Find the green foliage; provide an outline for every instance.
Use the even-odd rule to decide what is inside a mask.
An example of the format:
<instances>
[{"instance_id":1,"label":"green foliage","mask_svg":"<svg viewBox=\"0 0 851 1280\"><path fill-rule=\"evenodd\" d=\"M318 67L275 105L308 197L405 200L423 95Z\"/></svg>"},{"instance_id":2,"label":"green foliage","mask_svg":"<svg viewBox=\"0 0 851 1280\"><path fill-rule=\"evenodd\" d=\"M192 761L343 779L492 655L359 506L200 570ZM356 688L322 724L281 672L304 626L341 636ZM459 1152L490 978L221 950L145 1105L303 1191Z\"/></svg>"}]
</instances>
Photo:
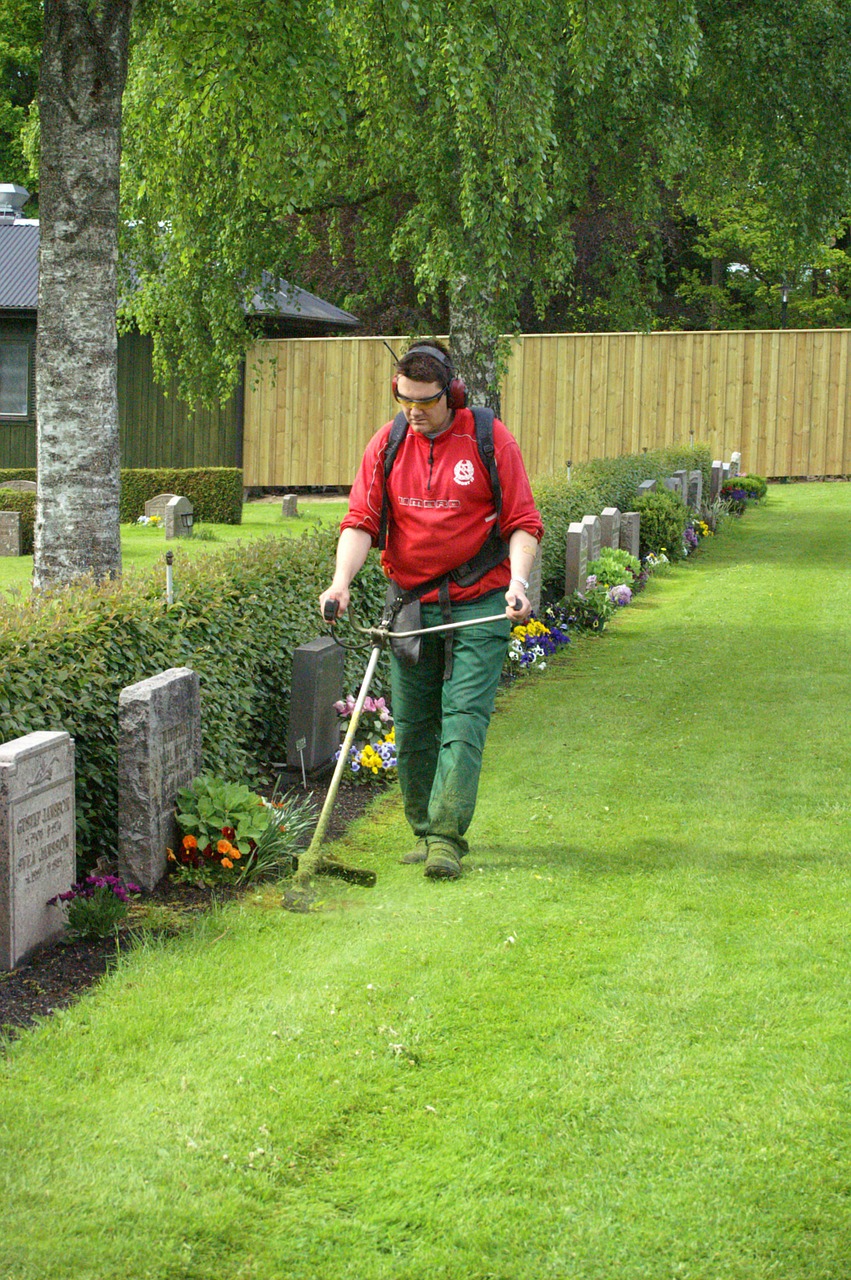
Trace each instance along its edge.
<instances>
[{"instance_id":1,"label":"green foliage","mask_svg":"<svg viewBox=\"0 0 851 1280\"><path fill-rule=\"evenodd\" d=\"M609 587L625 583L630 586L630 579L634 580L639 576L641 569L640 561L624 550L603 547L598 558L587 565L587 574L597 576L598 584Z\"/></svg>"},{"instance_id":2,"label":"green foliage","mask_svg":"<svg viewBox=\"0 0 851 1280\"><path fill-rule=\"evenodd\" d=\"M98 940L113 935L118 925L128 915L128 906L106 886L101 886L94 891L91 897L77 897L67 905L66 930L70 938L84 940Z\"/></svg>"},{"instance_id":3,"label":"green foliage","mask_svg":"<svg viewBox=\"0 0 851 1280\"><path fill-rule=\"evenodd\" d=\"M194 836L200 849L217 842L229 829L236 833L229 837L241 854L247 856L251 850L251 843L259 838L269 824L269 817L261 796L243 784L227 782L205 773L179 791L177 820L182 832Z\"/></svg>"},{"instance_id":4,"label":"green foliage","mask_svg":"<svg viewBox=\"0 0 851 1280\"><path fill-rule=\"evenodd\" d=\"M182 469L170 468L142 469L121 469L120 520L124 523L133 521L143 514L145 502L161 493L175 493L186 497L193 503L195 520L223 524L240 524L242 519L243 478L241 469L211 467Z\"/></svg>"},{"instance_id":5,"label":"green foliage","mask_svg":"<svg viewBox=\"0 0 851 1280\"><path fill-rule=\"evenodd\" d=\"M577 468L577 474L588 478L606 492L607 500L606 505L612 505L623 511L634 509L637 487L643 480L654 479L660 481L679 470L702 470L704 491L709 490L712 456L709 445L698 445L691 447L671 446L655 450L612 458L595 459Z\"/></svg>"},{"instance_id":6,"label":"green foliage","mask_svg":"<svg viewBox=\"0 0 851 1280\"><path fill-rule=\"evenodd\" d=\"M767 484L764 478L753 475L743 475L729 478L722 486L721 493L722 498L727 498L735 489L743 492L751 499L759 501L765 498L767 494Z\"/></svg>"},{"instance_id":7,"label":"green foliage","mask_svg":"<svg viewBox=\"0 0 851 1280\"><path fill-rule=\"evenodd\" d=\"M564 589L565 565L565 550L570 522L580 521L587 514L599 514L608 503L606 493L589 479L577 474L570 479L564 473L537 478L533 486L535 500L542 517L545 532L542 547L542 583L560 596Z\"/></svg>"},{"instance_id":8,"label":"green foliage","mask_svg":"<svg viewBox=\"0 0 851 1280\"><path fill-rule=\"evenodd\" d=\"M564 606L569 624L593 632L602 632L607 622L616 611L617 607L609 597L607 587L599 585L585 591L584 595L574 593L564 598Z\"/></svg>"},{"instance_id":9,"label":"green foliage","mask_svg":"<svg viewBox=\"0 0 851 1280\"><path fill-rule=\"evenodd\" d=\"M18 511L20 516L21 555L32 555L34 550L34 530L36 506L36 493L32 491L21 491L4 489L0 481L0 510L7 511Z\"/></svg>"},{"instance_id":10,"label":"green foliage","mask_svg":"<svg viewBox=\"0 0 851 1280\"><path fill-rule=\"evenodd\" d=\"M125 576L124 581L93 586L83 582L57 594L6 607L0 618L0 742L40 729L67 730L76 740L77 830L82 865L116 849L118 697L123 687L173 666L191 666L201 677L203 769L219 776L249 783L258 779L264 760L278 760L285 748L293 651L322 630L316 601L333 576L336 530L325 530L294 539L271 537L182 563L177 598L171 607L165 604L161 570ZM362 612L374 618L380 614L386 586L377 555L372 554L359 576L357 589ZM359 683L364 663L360 652L346 654L346 688Z\"/></svg>"},{"instance_id":11,"label":"green foliage","mask_svg":"<svg viewBox=\"0 0 851 1280\"><path fill-rule=\"evenodd\" d=\"M688 511L679 496L668 490L662 489L642 496L635 504L635 509L641 514L640 529L640 549L642 557L649 553L658 554L663 553L672 561L683 558L683 537L688 518Z\"/></svg>"}]
</instances>

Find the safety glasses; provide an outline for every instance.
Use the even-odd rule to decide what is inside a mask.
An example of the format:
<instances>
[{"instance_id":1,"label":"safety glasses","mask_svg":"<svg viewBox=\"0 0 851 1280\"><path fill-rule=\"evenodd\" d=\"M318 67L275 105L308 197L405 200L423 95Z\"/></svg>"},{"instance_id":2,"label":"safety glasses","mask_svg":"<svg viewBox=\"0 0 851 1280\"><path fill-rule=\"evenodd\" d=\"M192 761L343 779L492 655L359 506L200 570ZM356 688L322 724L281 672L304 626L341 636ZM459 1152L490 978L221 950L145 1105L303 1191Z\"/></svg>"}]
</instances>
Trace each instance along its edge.
<instances>
[{"instance_id":1,"label":"safety glasses","mask_svg":"<svg viewBox=\"0 0 851 1280\"><path fill-rule=\"evenodd\" d=\"M430 397L419 399L413 399L405 398L394 392L395 399L405 410L410 411L416 407L427 408L437 403L446 392L447 388L443 388L439 393Z\"/></svg>"}]
</instances>

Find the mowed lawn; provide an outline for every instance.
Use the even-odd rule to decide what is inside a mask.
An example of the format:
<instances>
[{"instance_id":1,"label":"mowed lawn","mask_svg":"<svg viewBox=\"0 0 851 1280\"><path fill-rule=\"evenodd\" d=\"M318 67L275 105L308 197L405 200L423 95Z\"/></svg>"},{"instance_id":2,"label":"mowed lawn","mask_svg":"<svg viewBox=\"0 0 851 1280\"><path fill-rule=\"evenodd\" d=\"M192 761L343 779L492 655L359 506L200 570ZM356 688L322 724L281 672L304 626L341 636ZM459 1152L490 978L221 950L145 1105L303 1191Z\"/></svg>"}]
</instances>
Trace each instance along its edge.
<instances>
[{"instance_id":1,"label":"mowed lawn","mask_svg":"<svg viewBox=\"0 0 851 1280\"><path fill-rule=\"evenodd\" d=\"M492 725L467 871L461 881L431 883L396 859L408 842L396 794L384 796L335 849L379 872L373 891L327 882L321 911L284 914L271 887L207 917L183 937L137 949L95 992L10 1045L0 1063L0 1275L5 1280L434 1280L845 1280L851 1272L851 975L848 778L851 485L771 486L768 500L691 561L656 580L602 637L586 639L501 699Z\"/></svg>"},{"instance_id":2,"label":"mowed lawn","mask_svg":"<svg viewBox=\"0 0 851 1280\"><path fill-rule=\"evenodd\" d=\"M125 572L151 568L158 563L164 565L165 551L171 549L175 554L175 575L179 572L181 557L212 554L237 541L248 541L271 536L297 537L316 525L338 524L347 509L347 500L299 498L297 518L283 518L280 501L253 501L243 505L242 525L200 524L191 538L166 541L164 529L132 524L121 526L122 563ZM0 557L0 595L11 588L13 594L30 592L34 557Z\"/></svg>"}]
</instances>

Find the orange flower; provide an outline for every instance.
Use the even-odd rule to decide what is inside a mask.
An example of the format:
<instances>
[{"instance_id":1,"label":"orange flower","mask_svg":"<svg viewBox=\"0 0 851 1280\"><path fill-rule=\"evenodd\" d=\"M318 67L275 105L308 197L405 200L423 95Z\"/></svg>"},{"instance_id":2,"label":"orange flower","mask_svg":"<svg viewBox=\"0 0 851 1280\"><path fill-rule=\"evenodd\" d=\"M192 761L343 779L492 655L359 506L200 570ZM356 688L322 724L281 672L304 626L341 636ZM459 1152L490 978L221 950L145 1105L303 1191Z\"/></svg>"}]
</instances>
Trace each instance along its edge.
<instances>
[{"instance_id":1,"label":"orange flower","mask_svg":"<svg viewBox=\"0 0 851 1280\"><path fill-rule=\"evenodd\" d=\"M226 839L222 839L217 844L217 851L221 854L227 854L231 852L232 847L230 841Z\"/></svg>"},{"instance_id":2,"label":"orange flower","mask_svg":"<svg viewBox=\"0 0 851 1280\"><path fill-rule=\"evenodd\" d=\"M233 865L232 861L227 857L223 857L221 861L221 865L228 869L232 869Z\"/></svg>"},{"instance_id":3,"label":"orange flower","mask_svg":"<svg viewBox=\"0 0 851 1280\"><path fill-rule=\"evenodd\" d=\"M167 859L170 861L177 861L174 853L171 849L167 849Z\"/></svg>"},{"instance_id":4,"label":"orange flower","mask_svg":"<svg viewBox=\"0 0 851 1280\"><path fill-rule=\"evenodd\" d=\"M241 853L239 849L234 846L231 851L231 857L235 860L241 859Z\"/></svg>"},{"instance_id":5,"label":"orange flower","mask_svg":"<svg viewBox=\"0 0 851 1280\"><path fill-rule=\"evenodd\" d=\"M184 836L182 841L184 848L197 848L198 844L197 838L194 835L188 834Z\"/></svg>"}]
</instances>

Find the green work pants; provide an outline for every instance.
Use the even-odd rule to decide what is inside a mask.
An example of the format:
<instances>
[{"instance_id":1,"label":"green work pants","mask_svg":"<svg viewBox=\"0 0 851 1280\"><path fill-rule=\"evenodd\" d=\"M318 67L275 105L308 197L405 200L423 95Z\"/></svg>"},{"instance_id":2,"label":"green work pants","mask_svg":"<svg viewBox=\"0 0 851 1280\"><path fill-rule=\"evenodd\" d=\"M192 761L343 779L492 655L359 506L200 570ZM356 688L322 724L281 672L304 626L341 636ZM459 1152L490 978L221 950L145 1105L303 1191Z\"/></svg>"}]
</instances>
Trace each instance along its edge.
<instances>
[{"instance_id":1,"label":"green work pants","mask_svg":"<svg viewBox=\"0 0 851 1280\"><path fill-rule=\"evenodd\" d=\"M421 659L414 667L406 667L391 654L391 683L398 770L406 817L417 837L438 837L451 842L461 855L469 849L464 837L474 811L484 743L510 634L510 621L506 619L454 631L452 673L444 682L444 633L423 637ZM452 604L453 621L496 615L504 608L504 594L499 590L474 601ZM438 625L443 621L439 605L422 606L422 626Z\"/></svg>"}]
</instances>

